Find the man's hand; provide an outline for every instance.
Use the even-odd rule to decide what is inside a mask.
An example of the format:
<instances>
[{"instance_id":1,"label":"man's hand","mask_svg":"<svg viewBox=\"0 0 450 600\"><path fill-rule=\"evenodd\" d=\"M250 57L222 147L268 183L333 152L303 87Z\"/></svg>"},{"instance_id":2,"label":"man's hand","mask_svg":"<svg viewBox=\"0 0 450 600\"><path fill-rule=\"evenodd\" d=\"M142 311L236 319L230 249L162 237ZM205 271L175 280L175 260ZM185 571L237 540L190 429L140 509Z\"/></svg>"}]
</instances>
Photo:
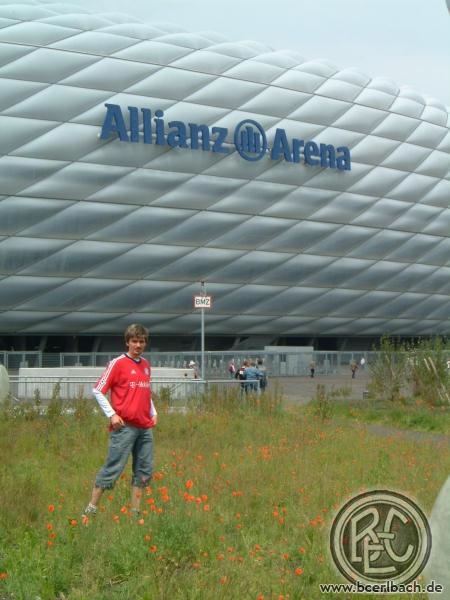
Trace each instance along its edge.
<instances>
[{"instance_id":1,"label":"man's hand","mask_svg":"<svg viewBox=\"0 0 450 600\"><path fill-rule=\"evenodd\" d=\"M123 427L124 426L124 422L122 418L118 415L117 414L113 414L110 418L110 423L113 430L117 430Z\"/></svg>"},{"instance_id":2,"label":"man's hand","mask_svg":"<svg viewBox=\"0 0 450 600\"><path fill-rule=\"evenodd\" d=\"M156 414L155 413L152 417L155 427L156 426L158 421L158 415Z\"/></svg>"}]
</instances>

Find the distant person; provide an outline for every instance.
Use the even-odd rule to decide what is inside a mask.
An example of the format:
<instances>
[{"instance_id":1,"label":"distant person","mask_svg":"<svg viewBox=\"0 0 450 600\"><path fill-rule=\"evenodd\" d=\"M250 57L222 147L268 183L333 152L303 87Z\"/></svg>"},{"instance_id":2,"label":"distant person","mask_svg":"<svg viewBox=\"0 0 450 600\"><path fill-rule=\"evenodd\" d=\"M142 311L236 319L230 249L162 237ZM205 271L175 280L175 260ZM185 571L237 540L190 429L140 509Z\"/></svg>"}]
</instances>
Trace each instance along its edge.
<instances>
[{"instance_id":1,"label":"distant person","mask_svg":"<svg viewBox=\"0 0 450 600\"><path fill-rule=\"evenodd\" d=\"M313 378L314 378L315 374L316 364L314 360L312 360L309 365L310 373L310 377Z\"/></svg>"},{"instance_id":2,"label":"distant person","mask_svg":"<svg viewBox=\"0 0 450 600\"><path fill-rule=\"evenodd\" d=\"M157 423L157 414L151 398L151 365L142 355L148 340L148 330L140 324L133 324L127 328L124 335L127 352L114 359L110 362L93 389L93 393L100 407L110 422L110 440L108 453L105 463L97 474L92 492L90 501L84 511L83 517L94 516L97 512L99 502L105 490L113 488L126 465L130 454L132 454L131 511L139 514L142 489L148 485L152 475L153 459L153 436L152 429ZM105 394L110 391L110 402Z\"/></svg>"},{"instance_id":3,"label":"distant person","mask_svg":"<svg viewBox=\"0 0 450 600\"><path fill-rule=\"evenodd\" d=\"M358 368L358 363L354 360L352 360L350 364L351 371L352 375L352 379L355 379L356 375L356 372Z\"/></svg>"},{"instance_id":4,"label":"distant person","mask_svg":"<svg viewBox=\"0 0 450 600\"><path fill-rule=\"evenodd\" d=\"M245 370L245 382L246 380L245 389L246 393L251 391L255 391L255 392L259 390L259 382L263 373L256 367L256 362L251 360Z\"/></svg>"},{"instance_id":5,"label":"distant person","mask_svg":"<svg viewBox=\"0 0 450 600\"><path fill-rule=\"evenodd\" d=\"M199 379L200 375L198 366L196 362L192 360L189 363L189 368L193 371L194 375L194 379Z\"/></svg>"},{"instance_id":6,"label":"distant person","mask_svg":"<svg viewBox=\"0 0 450 600\"><path fill-rule=\"evenodd\" d=\"M260 374L259 377L259 383L261 392L264 392L266 390L268 383L267 371L266 367L262 358L258 358L257 361L257 368Z\"/></svg>"},{"instance_id":7,"label":"distant person","mask_svg":"<svg viewBox=\"0 0 450 600\"><path fill-rule=\"evenodd\" d=\"M246 371L250 364L248 359L245 359L242 363L240 367L236 370L235 377L237 380L241 381L240 387L241 389L241 395L245 390L246 392L246 386L245 382L246 376Z\"/></svg>"},{"instance_id":8,"label":"distant person","mask_svg":"<svg viewBox=\"0 0 450 600\"><path fill-rule=\"evenodd\" d=\"M366 362L365 358L363 356L360 361L360 365L362 370L364 370Z\"/></svg>"},{"instance_id":9,"label":"distant person","mask_svg":"<svg viewBox=\"0 0 450 600\"><path fill-rule=\"evenodd\" d=\"M235 363L233 358L229 363L228 368L229 377L234 378L236 373L236 368Z\"/></svg>"}]
</instances>

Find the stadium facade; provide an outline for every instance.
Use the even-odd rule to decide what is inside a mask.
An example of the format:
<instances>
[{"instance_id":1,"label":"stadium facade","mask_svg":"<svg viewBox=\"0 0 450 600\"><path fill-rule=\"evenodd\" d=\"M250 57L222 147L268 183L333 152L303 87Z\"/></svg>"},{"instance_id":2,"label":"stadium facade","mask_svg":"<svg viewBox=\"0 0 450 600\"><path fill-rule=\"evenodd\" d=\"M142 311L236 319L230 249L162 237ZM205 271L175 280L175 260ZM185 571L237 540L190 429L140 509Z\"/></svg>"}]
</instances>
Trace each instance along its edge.
<instances>
[{"instance_id":1,"label":"stadium facade","mask_svg":"<svg viewBox=\"0 0 450 600\"><path fill-rule=\"evenodd\" d=\"M450 334L450 112L442 103L382 78L372 78L355 69L340 70L324 60L306 60L293 51L275 51L257 42L230 42L214 32L190 33L174 26L145 24L122 14L90 14L75 6L23 2L0 6L0 337L2 345L45 347L47 339L90 340L97 350L107 336L118 336L129 322L144 322L157 339L193 340L199 336L200 318L192 303L203 279L214 304L207 316L207 335L231 343L239 338L263 341L369 339L385 333L401 336Z\"/></svg>"}]
</instances>

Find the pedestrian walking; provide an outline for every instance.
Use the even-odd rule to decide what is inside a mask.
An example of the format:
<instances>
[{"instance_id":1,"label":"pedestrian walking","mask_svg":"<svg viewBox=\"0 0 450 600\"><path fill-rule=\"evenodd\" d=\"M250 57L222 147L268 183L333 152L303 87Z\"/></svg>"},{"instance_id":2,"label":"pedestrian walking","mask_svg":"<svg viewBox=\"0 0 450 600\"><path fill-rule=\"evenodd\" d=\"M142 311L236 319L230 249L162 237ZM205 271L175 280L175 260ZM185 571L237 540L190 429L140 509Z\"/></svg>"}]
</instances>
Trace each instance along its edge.
<instances>
[{"instance_id":1,"label":"pedestrian walking","mask_svg":"<svg viewBox=\"0 0 450 600\"><path fill-rule=\"evenodd\" d=\"M236 372L236 368L235 363L233 358L229 363L228 366L228 372L230 377L233 378L235 377Z\"/></svg>"},{"instance_id":2,"label":"pedestrian walking","mask_svg":"<svg viewBox=\"0 0 450 600\"><path fill-rule=\"evenodd\" d=\"M241 389L241 397L246 390L246 386L245 382L246 376L246 371L250 364L248 359L245 359L240 367L236 370L235 377L237 379L241 381L240 387Z\"/></svg>"},{"instance_id":3,"label":"pedestrian walking","mask_svg":"<svg viewBox=\"0 0 450 600\"><path fill-rule=\"evenodd\" d=\"M254 360L251 360L245 370L245 382L246 380L245 388L245 392L248 393L252 391L255 392L259 391L259 383L262 376L262 372L258 369Z\"/></svg>"},{"instance_id":4,"label":"pedestrian walking","mask_svg":"<svg viewBox=\"0 0 450 600\"><path fill-rule=\"evenodd\" d=\"M191 360L188 365L191 370L193 371L194 375L194 379L199 379L200 375L199 369L197 363L193 360Z\"/></svg>"},{"instance_id":5,"label":"pedestrian walking","mask_svg":"<svg viewBox=\"0 0 450 600\"><path fill-rule=\"evenodd\" d=\"M259 383L261 392L264 392L266 390L268 383L267 369L262 358L258 358L257 361L257 368L259 372Z\"/></svg>"}]
</instances>

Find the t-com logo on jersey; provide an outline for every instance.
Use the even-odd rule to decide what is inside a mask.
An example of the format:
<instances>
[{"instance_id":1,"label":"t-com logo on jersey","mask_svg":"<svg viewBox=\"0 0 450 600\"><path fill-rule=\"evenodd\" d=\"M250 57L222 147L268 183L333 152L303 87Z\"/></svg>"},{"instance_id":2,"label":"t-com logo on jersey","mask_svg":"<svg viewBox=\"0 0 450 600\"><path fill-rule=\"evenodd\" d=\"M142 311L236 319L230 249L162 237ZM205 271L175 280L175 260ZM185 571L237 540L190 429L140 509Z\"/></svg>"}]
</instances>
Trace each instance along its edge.
<instances>
[{"instance_id":1,"label":"t-com logo on jersey","mask_svg":"<svg viewBox=\"0 0 450 600\"><path fill-rule=\"evenodd\" d=\"M289 163L348 171L351 170L351 159L349 147L344 146L334 147L334 145L296 138L290 138L284 128L277 128L268 136L261 124L252 119L246 119L239 122L231 133L227 127L211 126L202 124L172 120L166 123L163 111L128 106L124 114L120 105L105 103L106 113L102 126L100 138L106 140L113 136L124 142L151 144L176 148L207 151L224 154L228 154L236 150L245 161L255 162L267 157L272 161L283 160Z\"/></svg>"}]
</instances>

